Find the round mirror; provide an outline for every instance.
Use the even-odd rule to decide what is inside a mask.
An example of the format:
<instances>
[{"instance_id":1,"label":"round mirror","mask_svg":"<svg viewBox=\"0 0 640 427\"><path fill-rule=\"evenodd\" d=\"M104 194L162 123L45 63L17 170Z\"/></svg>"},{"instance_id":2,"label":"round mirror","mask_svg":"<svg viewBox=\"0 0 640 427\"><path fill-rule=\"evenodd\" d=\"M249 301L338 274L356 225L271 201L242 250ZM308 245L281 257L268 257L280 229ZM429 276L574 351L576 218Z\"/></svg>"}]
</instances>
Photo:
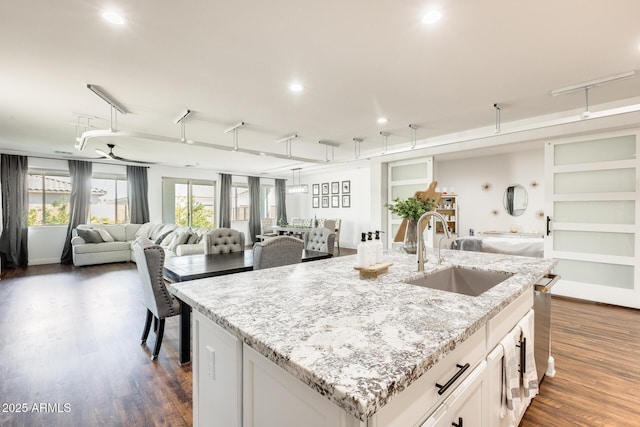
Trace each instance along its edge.
<instances>
[{"instance_id":1,"label":"round mirror","mask_svg":"<svg viewBox=\"0 0 640 427\"><path fill-rule=\"evenodd\" d=\"M509 214L513 216L519 216L523 214L527 208L528 198L526 189L521 185L515 184L507 187L504 193L504 205L505 211Z\"/></svg>"}]
</instances>

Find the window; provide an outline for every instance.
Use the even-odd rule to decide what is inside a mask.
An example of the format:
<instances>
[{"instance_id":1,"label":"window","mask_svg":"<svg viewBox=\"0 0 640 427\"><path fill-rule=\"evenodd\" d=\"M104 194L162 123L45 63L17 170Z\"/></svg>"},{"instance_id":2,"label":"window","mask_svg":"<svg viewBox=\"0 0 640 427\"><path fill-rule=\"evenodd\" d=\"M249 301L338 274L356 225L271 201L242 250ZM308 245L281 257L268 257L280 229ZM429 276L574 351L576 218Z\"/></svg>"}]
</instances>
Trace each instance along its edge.
<instances>
[{"instance_id":1,"label":"window","mask_svg":"<svg viewBox=\"0 0 640 427\"><path fill-rule=\"evenodd\" d=\"M69 223L69 200L71 192L71 181L69 175L64 173L47 171L33 171L29 173L28 179L29 209L27 222L29 226L58 225L65 225Z\"/></svg>"},{"instance_id":2,"label":"window","mask_svg":"<svg viewBox=\"0 0 640 427\"><path fill-rule=\"evenodd\" d=\"M90 224L103 224L126 223L129 219L128 203L127 184L126 177L122 176L102 176L93 176L91 183L90 212Z\"/></svg>"},{"instance_id":3,"label":"window","mask_svg":"<svg viewBox=\"0 0 640 427\"><path fill-rule=\"evenodd\" d=\"M231 221L248 221L249 217L249 192L247 184L233 184L231 190Z\"/></svg>"},{"instance_id":4,"label":"window","mask_svg":"<svg viewBox=\"0 0 640 427\"><path fill-rule=\"evenodd\" d=\"M275 185L260 185L260 200L261 204L260 211L262 218L269 218L276 219L276 214L275 189Z\"/></svg>"},{"instance_id":5,"label":"window","mask_svg":"<svg viewBox=\"0 0 640 427\"><path fill-rule=\"evenodd\" d=\"M163 222L168 223L173 223L177 225L198 227L215 228L215 181L200 181L184 179L170 178L163 178Z\"/></svg>"}]
</instances>

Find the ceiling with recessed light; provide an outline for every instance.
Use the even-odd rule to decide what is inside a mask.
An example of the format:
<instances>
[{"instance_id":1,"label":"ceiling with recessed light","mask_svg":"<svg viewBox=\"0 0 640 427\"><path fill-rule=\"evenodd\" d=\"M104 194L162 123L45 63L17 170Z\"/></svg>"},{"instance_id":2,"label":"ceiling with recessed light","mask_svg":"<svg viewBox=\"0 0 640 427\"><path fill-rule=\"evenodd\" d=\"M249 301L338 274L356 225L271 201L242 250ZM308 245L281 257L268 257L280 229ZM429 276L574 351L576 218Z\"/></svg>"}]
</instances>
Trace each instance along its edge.
<instances>
[{"instance_id":1,"label":"ceiling with recessed light","mask_svg":"<svg viewBox=\"0 0 640 427\"><path fill-rule=\"evenodd\" d=\"M232 1L113 1L62 0L54 2L9 2L0 16L0 152L59 158L101 158L94 150L108 151L107 144L115 144L114 152L124 158L175 166L194 165L215 170L282 175L285 171L331 160L338 162L354 159L355 143L364 153L379 150L383 143L390 149L411 144L413 124L417 139L428 139L494 125L494 103L499 103L503 123L583 108L585 94L578 92L553 97L551 90L640 68L640 2L633 0L586 3L582 0L516 2L512 0L462 1L335 1L313 2L286 0L271 2ZM589 96L591 106L640 97L640 75L590 89ZM95 84L128 110L128 114L113 113L110 105L86 87ZM102 131L102 135L88 139L82 152L75 148L76 138L85 131ZM109 23L101 16L106 10L121 14L123 24ZM224 132L240 122L245 122L236 132ZM187 109L192 113L181 123L177 123Z\"/></svg>"}]
</instances>

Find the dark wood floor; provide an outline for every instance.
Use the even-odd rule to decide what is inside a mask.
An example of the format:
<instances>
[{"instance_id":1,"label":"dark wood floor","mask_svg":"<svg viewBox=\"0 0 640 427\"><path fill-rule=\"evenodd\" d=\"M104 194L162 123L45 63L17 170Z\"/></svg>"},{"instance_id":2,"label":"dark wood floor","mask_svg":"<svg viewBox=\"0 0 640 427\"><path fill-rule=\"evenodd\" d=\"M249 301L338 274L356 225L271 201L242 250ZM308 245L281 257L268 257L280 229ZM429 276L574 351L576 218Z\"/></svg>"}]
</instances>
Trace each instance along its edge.
<instances>
[{"instance_id":1,"label":"dark wood floor","mask_svg":"<svg viewBox=\"0 0 640 427\"><path fill-rule=\"evenodd\" d=\"M0 406L0 426L183 426L192 424L192 397L191 365L178 365L178 340L177 319L168 319L162 348L157 362L150 361L150 348L138 344L145 313L134 263L120 263L78 268L57 265L35 266L20 270L4 271L0 285ZM640 311L565 299L553 298L552 346L557 368L557 377L543 380L540 393L525 415L521 427L604 426L640 426ZM155 337L151 332L148 345L153 345ZM24 405L27 413L15 412Z\"/></svg>"}]
</instances>

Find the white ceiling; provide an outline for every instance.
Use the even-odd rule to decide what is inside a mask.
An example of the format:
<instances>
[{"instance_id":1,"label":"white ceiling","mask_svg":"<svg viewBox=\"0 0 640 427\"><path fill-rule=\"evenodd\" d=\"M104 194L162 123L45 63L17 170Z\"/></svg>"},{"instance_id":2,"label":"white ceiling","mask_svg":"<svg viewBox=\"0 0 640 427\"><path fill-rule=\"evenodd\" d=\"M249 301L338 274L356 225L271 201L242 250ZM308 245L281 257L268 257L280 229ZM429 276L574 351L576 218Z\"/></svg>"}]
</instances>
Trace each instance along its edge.
<instances>
[{"instance_id":1,"label":"white ceiling","mask_svg":"<svg viewBox=\"0 0 640 427\"><path fill-rule=\"evenodd\" d=\"M493 103L501 103L503 122L584 108L584 92L552 97L550 90L640 68L640 0L589 1L579 0L458 0L420 1L364 0L182 1L148 0L105 2L93 0L64 0L40 2L26 0L5 3L0 19L0 151L56 157L55 151L70 152L72 158L99 157L93 150L113 141L117 156L177 166L191 165L223 171L277 174L305 164L298 161L217 150L201 146L132 138L91 139L82 153L74 149L77 115L96 117L90 122L94 129L109 129L110 106L85 87L88 83L100 86L131 112L125 116L119 115L117 129L179 139L182 133L176 121L188 108L194 112L185 121L186 139L232 147L233 135L223 131L243 120L247 124L237 132L240 148L285 154L286 144L274 141L296 132L299 137L292 141L291 155L323 160L326 148L317 141L326 140L341 144L335 151L337 161L354 158L354 137L363 138L362 150L379 150L383 140L380 131L390 132L388 145L408 144L412 136L408 124L418 125L418 140L496 124ZM632 78L591 89L590 105L640 97L640 74ZM99 14L110 6L124 13L127 23L119 28L105 22ZM425 11L438 7L444 17L432 26L420 22ZM295 79L305 86L303 93L291 93L287 87ZM382 126L375 120L381 115L390 119Z\"/></svg>"}]
</instances>

